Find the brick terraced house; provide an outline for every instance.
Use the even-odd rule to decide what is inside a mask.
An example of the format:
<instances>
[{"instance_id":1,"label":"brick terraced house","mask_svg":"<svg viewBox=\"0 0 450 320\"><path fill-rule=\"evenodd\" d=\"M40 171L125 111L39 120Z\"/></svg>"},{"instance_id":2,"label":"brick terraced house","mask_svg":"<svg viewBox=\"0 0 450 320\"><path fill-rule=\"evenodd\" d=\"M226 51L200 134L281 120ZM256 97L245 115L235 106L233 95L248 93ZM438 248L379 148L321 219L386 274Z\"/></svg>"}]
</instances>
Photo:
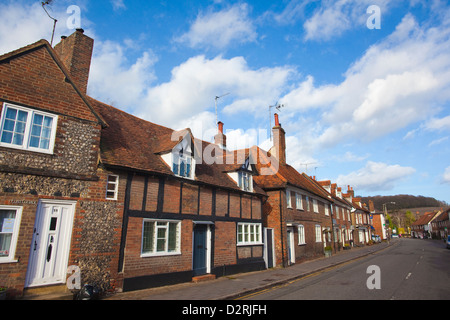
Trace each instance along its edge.
<instances>
[{"instance_id":1,"label":"brick terraced house","mask_svg":"<svg viewBox=\"0 0 450 320\"><path fill-rule=\"evenodd\" d=\"M255 173L251 168L242 168L243 164L238 163L233 171L219 161L225 151L220 146L195 139L190 130L175 131L146 121L94 100L90 99L95 109L111 125L102 131L101 150L101 165L116 174L110 177L120 185L124 186L124 216L119 258L119 270L124 276L124 291L133 290L199 279L206 274L207 278L248 271L261 270L265 268L263 256L263 227L262 204L266 197L264 191L251 181ZM243 172L249 176L248 183L244 184L239 178Z\"/></svg>"},{"instance_id":2,"label":"brick terraced house","mask_svg":"<svg viewBox=\"0 0 450 320\"><path fill-rule=\"evenodd\" d=\"M0 57L0 281L0 285L8 287L9 297L35 292L45 286L50 292L58 290L67 292L67 279L76 268L80 271L81 283L95 284L105 290L131 290L192 280L205 275L212 277L265 268L262 210L266 195L251 179L257 172L243 162L231 170L217 160L227 153L222 124L216 145L195 139L189 129L178 132L140 119L87 96L86 92L93 42L81 29L64 38L53 49L45 39Z\"/></svg>"},{"instance_id":3,"label":"brick terraced house","mask_svg":"<svg viewBox=\"0 0 450 320\"><path fill-rule=\"evenodd\" d=\"M350 189L347 195L329 181L321 182L298 172L286 162L285 132L276 115L273 131L274 146L267 152L258 147L228 152L222 122L218 123L214 144L196 139L189 128L177 131L143 120L88 96L86 92L94 41L79 29L52 48L45 39L0 57L0 286L6 286L10 297L39 292L68 291L75 276L79 275L81 284L93 284L105 291L127 291L189 281L194 281L278 266L287 266L324 255L324 249L330 247L336 250L353 241L356 229L366 231L371 222L363 218L368 213ZM363 232L357 244L367 242L366 236Z\"/></svg>"},{"instance_id":4,"label":"brick terraced house","mask_svg":"<svg viewBox=\"0 0 450 320\"><path fill-rule=\"evenodd\" d=\"M309 177L298 172L286 162L285 130L280 125L278 115L275 113L275 125L273 129L273 146L268 153L256 147L250 149L259 174L254 177L255 182L267 193L268 199L264 206L264 223L267 229L267 248L273 247L273 261L267 266L286 266L324 255L324 248L331 245L332 240L331 235L332 226L331 207L332 201L324 189L310 181ZM273 159L277 159L277 165L272 174L262 174L268 163L273 164Z\"/></svg>"},{"instance_id":5,"label":"brick terraced house","mask_svg":"<svg viewBox=\"0 0 450 320\"><path fill-rule=\"evenodd\" d=\"M101 133L108 125L105 121L93 108L86 95L88 67L77 68L79 60L84 61L84 65L88 65L91 58L93 41L79 30L65 40L67 45L53 49L45 39L0 57L0 267L0 285L8 287L8 296L21 296L25 290L31 292L39 287L52 285L55 290L65 290L68 266L77 266L81 271L82 282L94 282L105 290L112 289L121 278L117 270L123 208L121 203L109 201L106 197L107 172L98 167ZM74 50L76 44L84 50Z\"/></svg>"}]
</instances>

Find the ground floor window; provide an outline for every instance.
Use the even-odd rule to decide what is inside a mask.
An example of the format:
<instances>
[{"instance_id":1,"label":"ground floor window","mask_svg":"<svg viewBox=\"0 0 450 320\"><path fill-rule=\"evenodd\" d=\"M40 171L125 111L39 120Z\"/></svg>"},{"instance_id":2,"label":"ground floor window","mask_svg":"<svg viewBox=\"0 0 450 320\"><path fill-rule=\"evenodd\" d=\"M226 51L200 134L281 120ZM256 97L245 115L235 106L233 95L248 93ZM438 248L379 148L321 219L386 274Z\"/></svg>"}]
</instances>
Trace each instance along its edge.
<instances>
[{"instance_id":1,"label":"ground floor window","mask_svg":"<svg viewBox=\"0 0 450 320\"><path fill-rule=\"evenodd\" d=\"M298 225L298 244L301 245L306 244L305 239L305 229L303 225Z\"/></svg>"},{"instance_id":2,"label":"ground floor window","mask_svg":"<svg viewBox=\"0 0 450 320\"><path fill-rule=\"evenodd\" d=\"M181 221L176 221L152 220L144 219L142 237L142 248L141 252L142 256L151 256L169 254L180 254L180 243Z\"/></svg>"},{"instance_id":3,"label":"ground floor window","mask_svg":"<svg viewBox=\"0 0 450 320\"><path fill-rule=\"evenodd\" d=\"M315 225L315 234L316 242L322 242L322 230L320 225Z\"/></svg>"},{"instance_id":4,"label":"ground floor window","mask_svg":"<svg viewBox=\"0 0 450 320\"><path fill-rule=\"evenodd\" d=\"M22 211L22 207L0 206L0 262L12 262L14 259L15 251L19 230Z\"/></svg>"},{"instance_id":5,"label":"ground floor window","mask_svg":"<svg viewBox=\"0 0 450 320\"><path fill-rule=\"evenodd\" d=\"M238 238L237 244L240 245L245 245L262 244L261 229L261 224L255 223L238 223L237 232L237 240Z\"/></svg>"}]
</instances>

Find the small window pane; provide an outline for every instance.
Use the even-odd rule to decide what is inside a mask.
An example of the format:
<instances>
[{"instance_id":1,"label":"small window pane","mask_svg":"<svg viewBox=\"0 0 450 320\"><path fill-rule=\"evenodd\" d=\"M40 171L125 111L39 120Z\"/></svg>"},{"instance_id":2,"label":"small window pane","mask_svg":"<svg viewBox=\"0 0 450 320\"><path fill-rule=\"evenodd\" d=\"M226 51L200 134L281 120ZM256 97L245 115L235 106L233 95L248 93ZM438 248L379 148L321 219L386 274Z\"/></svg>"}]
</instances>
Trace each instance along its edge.
<instances>
[{"instance_id":1,"label":"small window pane","mask_svg":"<svg viewBox=\"0 0 450 320\"><path fill-rule=\"evenodd\" d=\"M1 142L6 143L11 143L13 135L13 133L12 132L4 131L1 138Z\"/></svg>"}]
</instances>

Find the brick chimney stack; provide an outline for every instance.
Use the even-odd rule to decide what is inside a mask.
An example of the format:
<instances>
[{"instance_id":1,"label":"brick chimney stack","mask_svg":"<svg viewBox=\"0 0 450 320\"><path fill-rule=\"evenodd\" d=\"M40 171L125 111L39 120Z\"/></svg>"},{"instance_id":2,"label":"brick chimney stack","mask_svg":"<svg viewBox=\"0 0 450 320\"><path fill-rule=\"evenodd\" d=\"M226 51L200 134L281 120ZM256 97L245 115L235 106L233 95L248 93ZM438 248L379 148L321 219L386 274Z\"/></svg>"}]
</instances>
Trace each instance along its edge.
<instances>
[{"instance_id":1,"label":"brick chimney stack","mask_svg":"<svg viewBox=\"0 0 450 320\"><path fill-rule=\"evenodd\" d=\"M86 94L93 48L94 40L84 34L84 29L77 29L73 34L68 37L61 37L61 42L57 44L54 48L59 57L67 68L76 84L81 91Z\"/></svg>"},{"instance_id":2,"label":"brick chimney stack","mask_svg":"<svg viewBox=\"0 0 450 320\"><path fill-rule=\"evenodd\" d=\"M279 119L278 114L275 113L275 125L272 130L273 134L273 146L270 150L271 155L272 155L278 160L280 165L286 165L286 149L285 132L280 123L279 124Z\"/></svg>"},{"instance_id":3,"label":"brick chimney stack","mask_svg":"<svg viewBox=\"0 0 450 320\"><path fill-rule=\"evenodd\" d=\"M219 121L218 124L218 132L214 137L215 144L219 145L222 149L226 149L226 136L223 132L223 123Z\"/></svg>"}]
</instances>

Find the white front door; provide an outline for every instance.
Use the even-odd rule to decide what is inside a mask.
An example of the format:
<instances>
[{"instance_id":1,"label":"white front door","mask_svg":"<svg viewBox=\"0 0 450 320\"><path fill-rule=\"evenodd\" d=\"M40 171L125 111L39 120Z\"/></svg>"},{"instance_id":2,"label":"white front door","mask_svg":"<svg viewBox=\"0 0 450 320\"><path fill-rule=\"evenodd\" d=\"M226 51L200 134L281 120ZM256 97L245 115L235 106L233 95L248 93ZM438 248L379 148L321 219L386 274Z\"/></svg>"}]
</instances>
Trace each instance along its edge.
<instances>
[{"instance_id":1,"label":"white front door","mask_svg":"<svg viewBox=\"0 0 450 320\"><path fill-rule=\"evenodd\" d=\"M36 219L30 253L29 265L27 270L26 287L30 287L44 285L65 283L66 279L71 237L75 207L76 202L69 201L44 200L39 203L36 215Z\"/></svg>"}]
</instances>

